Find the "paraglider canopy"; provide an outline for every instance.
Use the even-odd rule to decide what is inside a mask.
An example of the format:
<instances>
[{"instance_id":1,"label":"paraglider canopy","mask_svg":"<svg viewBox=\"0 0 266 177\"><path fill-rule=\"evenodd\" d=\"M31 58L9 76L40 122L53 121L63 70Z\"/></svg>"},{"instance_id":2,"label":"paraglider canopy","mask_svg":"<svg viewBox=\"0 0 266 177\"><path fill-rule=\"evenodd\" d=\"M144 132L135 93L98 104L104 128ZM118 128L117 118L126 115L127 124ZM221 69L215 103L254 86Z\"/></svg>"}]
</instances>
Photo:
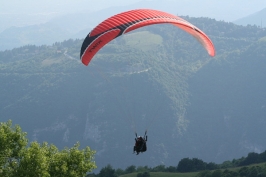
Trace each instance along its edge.
<instances>
[{"instance_id":1,"label":"paraglider canopy","mask_svg":"<svg viewBox=\"0 0 266 177\"><path fill-rule=\"evenodd\" d=\"M159 24L167 23L172 24L182 29L193 36L202 44L209 54L211 56L215 56L215 50L214 46L212 42L206 34L194 25L179 17L168 13L156 10L148 9L135 9L137 10L132 10L121 13L113 16L105 20L98 25L88 34L83 43L81 48L80 55L81 60L84 65L88 65L91 60L96 53L105 45L112 40L119 36L129 32L138 28L140 28L148 25Z\"/></svg>"}]
</instances>

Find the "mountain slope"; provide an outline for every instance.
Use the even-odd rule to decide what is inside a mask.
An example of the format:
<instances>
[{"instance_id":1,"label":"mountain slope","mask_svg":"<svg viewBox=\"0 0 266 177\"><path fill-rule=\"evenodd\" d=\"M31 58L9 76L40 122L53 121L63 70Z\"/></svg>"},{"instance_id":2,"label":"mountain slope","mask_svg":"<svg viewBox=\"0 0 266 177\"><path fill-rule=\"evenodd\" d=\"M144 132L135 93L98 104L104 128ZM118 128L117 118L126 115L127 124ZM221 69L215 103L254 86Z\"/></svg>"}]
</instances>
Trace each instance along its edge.
<instances>
[{"instance_id":1,"label":"mountain slope","mask_svg":"<svg viewBox=\"0 0 266 177\"><path fill-rule=\"evenodd\" d=\"M255 13L239 19L238 19L233 22L239 25L255 25L260 27L264 27L265 29L266 25L266 8L265 8L260 11Z\"/></svg>"},{"instance_id":2,"label":"mountain slope","mask_svg":"<svg viewBox=\"0 0 266 177\"><path fill-rule=\"evenodd\" d=\"M252 150L257 151L263 150L265 143L263 139L265 120L265 85L263 81L265 62L265 31L256 27L245 27L206 18L193 18L186 17L190 21L204 30L211 37L217 50L216 58L210 58L207 53L194 38L182 31L170 25L157 25L144 28L117 39L104 47L95 57L88 67L83 66L79 60L79 53L82 40L69 40L49 46L26 46L8 51L0 52L0 87L1 91L0 113L1 121L12 119L14 123L18 123L28 134L30 140L47 141L55 144L61 148L80 141L82 146L88 145L97 151L96 160L99 169L109 163L116 168L124 168L132 164L154 166L161 164L170 165L176 164L183 157L197 157L207 161L219 162L246 154ZM138 156L132 155L135 131L141 135L148 129L148 151Z\"/></svg>"},{"instance_id":3,"label":"mountain slope","mask_svg":"<svg viewBox=\"0 0 266 177\"><path fill-rule=\"evenodd\" d=\"M191 104L188 109L187 117L191 122L188 132L189 131L194 133L189 136L191 142L199 144L203 142L209 145L211 151L201 154L202 158L215 151L215 156L208 159L209 160L220 159L227 160L223 157L241 157L243 151L252 151L259 152L264 151L265 145L261 135L265 133L264 125L266 124L265 119L265 95L262 91L266 89L266 85L263 81L265 73L265 68L266 64L264 59L266 52L265 48L266 42L257 42L247 48L243 53L235 52L230 53L224 60L214 60L201 70L190 81L190 91L192 96L190 98ZM205 145L194 147L195 155L204 151ZM195 132L198 127L203 127ZM187 136L185 136L184 141L186 140Z\"/></svg>"}]
</instances>

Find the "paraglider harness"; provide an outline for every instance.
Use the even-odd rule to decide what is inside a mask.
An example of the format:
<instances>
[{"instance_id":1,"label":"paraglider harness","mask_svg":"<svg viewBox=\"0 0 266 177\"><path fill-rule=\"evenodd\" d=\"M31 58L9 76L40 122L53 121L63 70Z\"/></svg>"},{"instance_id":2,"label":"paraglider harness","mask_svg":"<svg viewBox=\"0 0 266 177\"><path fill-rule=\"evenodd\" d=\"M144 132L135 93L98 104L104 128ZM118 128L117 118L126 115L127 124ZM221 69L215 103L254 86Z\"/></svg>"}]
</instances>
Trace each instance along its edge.
<instances>
[{"instance_id":1,"label":"paraglider harness","mask_svg":"<svg viewBox=\"0 0 266 177\"><path fill-rule=\"evenodd\" d=\"M138 138L137 133L134 134L136 135L135 142L135 147L134 145L133 153L137 152L136 153L137 156L140 152L142 153L146 151L147 149L147 144L146 146L147 138L147 131L145 131L145 133L143 137L139 136Z\"/></svg>"}]
</instances>

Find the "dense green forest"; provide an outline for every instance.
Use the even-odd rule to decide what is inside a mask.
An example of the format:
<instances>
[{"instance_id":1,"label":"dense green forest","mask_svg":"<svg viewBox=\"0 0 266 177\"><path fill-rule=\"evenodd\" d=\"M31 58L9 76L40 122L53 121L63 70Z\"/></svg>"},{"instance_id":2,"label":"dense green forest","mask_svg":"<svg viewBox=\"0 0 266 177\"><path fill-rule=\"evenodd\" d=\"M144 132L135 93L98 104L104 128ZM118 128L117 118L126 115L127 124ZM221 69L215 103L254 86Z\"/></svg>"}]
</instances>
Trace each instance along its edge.
<instances>
[{"instance_id":1,"label":"dense green forest","mask_svg":"<svg viewBox=\"0 0 266 177\"><path fill-rule=\"evenodd\" d=\"M230 177L257 177L255 176L266 177L266 150L262 153L255 153L253 152L249 153L247 157L243 157L239 159L234 159L231 161L226 161L221 164L216 164L212 162L207 163L200 159L196 158L184 158L180 160L177 166L170 166L166 167L165 165L160 165L155 167L141 166L137 166L139 167L133 165L128 167L124 170L120 169L114 169L110 164L101 169L97 175L93 173L86 176L89 177L109 177L128 176L133 173L134 173L136 177L151 177L156 175L155 173L159 174L155 176L164 176L168 173L175 173L175 175L181 174L186 175L198 177L225 177L223 176ZM157 172L165 172L161 175Z\"/></svg>"}]
</instances>

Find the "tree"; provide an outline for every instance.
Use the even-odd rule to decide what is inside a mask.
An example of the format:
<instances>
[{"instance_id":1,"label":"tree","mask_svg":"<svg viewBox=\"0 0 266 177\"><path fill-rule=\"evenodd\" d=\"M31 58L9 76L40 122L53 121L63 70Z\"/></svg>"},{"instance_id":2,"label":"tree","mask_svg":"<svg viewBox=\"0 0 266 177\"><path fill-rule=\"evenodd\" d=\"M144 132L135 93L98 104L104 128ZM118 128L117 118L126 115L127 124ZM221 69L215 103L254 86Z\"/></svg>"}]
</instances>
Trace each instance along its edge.
<instances>
[{"instance_id":1,"label":"tree","mask_svg":"<svg viewBox=\"0 0 266 177\"><path fill-rule=\"evenodd\" d=\"M150 171L149 167L147 166L142 167L144 166L138 166L136 170L136 172L143 172Z\"/></svg>"},{"instance_id":2,"label":"tree","mask_svg":"<svg viewBox=\"0 0 266 177\"><path fill-rule=\"evenodd\" d=\"M204 170L206 169L206 163L199 159L195 158L191 159L187 158L183 158L183 160L182 158L178 164L177 169L177 171L182 172L192 172Z\"/></svg>"},{"instance_id":3,"label":"tree","mask_svg":"<svg viewBox=\"0 0 266 177\"><path fill-rule=\"evenodd\" d=\"M222 176L225 177L235 177L239 176L238 172L228 170L227 168L225 171L224 169Z\"/></svg>"},{"instance_id":4,"label":"tree","mask_svg":"<svg viewBox=\"0 0 266 177\"><path fill-rule=\"evenodd\" d=\"M212 177L221 177L222 175L222 171L219 169L216 170L212 172Z\"/></svg>"},{"instance_id":5,"label":"tree","mask_svg":"<svg viewBox=\"0 0 266 177\"><path fill-rule=\"evenodd\" d=\"M165 169L167 172L176 172L177 170L177 168L173 166L170 166Z\"/></svg>"},{"instance_id":6,"label":"tree","mask_svg":"<svg viewBox=\"0 0 266 177\"><path fill-rule=\"evenodd\" d=\"M144 172L142 176L143 177L150 177L150 173L148 172Z\"/></svg>"},{"instance_id":7,"label":"tree","mask_svg":"<svg viewBox=\"0 0 266 177\"><path fill-rule=\"evenodd\" d=\"M117 175L115 173L115 168L114 170L110 164L108 164L108 165L100 170L99 177L117 177Z\"/></svg>"},{"instance_id":8,"label":"tree","mask_svg":"<svg viewBox=\"0 0 266 177\"><path fill-rule=\"evenodd\" d=\"M136 166L132 165L128 167L125 169L125 172L126 174L135 172L136 170Z\"/></svg>"},{"instance_id":9,"label":"tree","mask_svg":"<svg viewBox=\"0 0 266 177\"><path fill-rule=\"evenodd\" d=\"M150 177L150 173L149 172L145 172L143 173L139 173L138 172L137 177Z\"/></svg>"},{"instance_id":10,"label":"tree","mask_svg":"<svg viewBox=\"0 0 266 177\"><path fill-rule=\"evenodd\" d=\"M240 176L243 177L248 175L249 171L248 167L242 167L239 171Z\"/></svg>"},{"instance_id":11,"label":"tree","mask_svg":"<svg viewBox=\"0 0 266 177\"><path fill-rule=\"evenodd\" d=\"M165 165L159 165L155 167L151 170L154 172L162 172L167 171L165 169Z\"/></svg>"},{"instance_id":12,"label":"tree","mask_svg":"<svg viewBox=\"0 0 266 177\"><path fill-rule=\"evenodd\" d=\"M259 155L261 162L266 162L266 149L264 152Z\"/></svg>"},{"instance_id":13,"label":"tree","mask_svg":"<svg viewBox=\"0 0 266 177\"><path fill-rule=\"evenodd\" d=\"M224 161L223 163L219 165L220 167L220 168L224 169L228 168L233 167L233 165L231 161Z\"/></svg>"},{"instance_id":14,"label":"tree","mask_svg":"<svg viewBox=\"0 0 266 177\"><path fill-rule=\"evenodd\" d=\"M55 145L50 145L46 142L40 145L38 142L31 142L27 148L28 141L26 137L26 133L21 131L21 128L17 125L14 127L12 127L12 122L8 121L7 123L0 123L0 151L1 155L0 162L0 176L13 177L18 176L29 177L33 176L52 177L56 176L57 177L65 176L72 177L80 176L85 176L87 172L89 172L96 168L95 162L93 160L95 152L88 147L84 148L86 149L79 150L79 143L75 144L73 148L66 148L60 151Z\"/></svg>"},{"instance_id":15,"label":"tree","mask_svg":"<svg viewBox=\"0 0 266 177\"><path fill-rule=\"evenodd\" d=\"M188 158L184 158L180 160L177 167L177 171L180 172L187 172L191 171L192 161Z\"/></svg>"},{"instance_id":16,"label":"tree","mask_svg":"<svg viewBox=\"0 0 266 177\"><path fill-rule=\"evenodd\" d=\"M207 164L206 167L207 170L214 170L219 168L220 167L216 164L212 162L211 162Z\"/></svg>"},{"instance_id":17,"label":"tree","mask_svg":"<svg viewBox=\"0 0 266 177\"><path fill-rule=\"evenodd\" d=\"M0 176L9 176L13 173L17 166L17 163L19 159L19 156L21 152L25 147L27 145L28 141L26 138L26 133L21 131L23 130L18 126L12 127L12 122L10 119L8 122L4 123L0 123Z\"/></svg>"},{"instance_id":18,"label":"tree","mask_svg":"<svg viewBox=\"0 0 266 177\"><path fill-rule=\"evenodd\" d=\"M197 158L193 158L192 160L194 168L193 167L193 171L201 171L206 169L206 163L202 161L204 160L202 160Z\"/></svg>"},{"instance_id":19,"label":"tree","mask_svg":"<svg viewBox=\"0 0 266 177\"><path fill-rule=\"evenodd\" d=\"M120 168L119 168L115 170L115 174L118 176L120 176L124 174L124 170L123 170Z\"/></svg>"},{"instance_id":20,"label":"tree","mask_svg":"<svg viewBox=\"0 0 266 177\"><path fill-rule=\"evenodd\" d=\"M259 154L254 152L249 153L248 156L244 159L246 160L243 160L240 164L241 166L248 165L256 163L257 163L261 162L259 160Z\"/></svg>"},{"instance_id":21,"label":"tree","mask_svg":"<svg viewBox=\"0 0 266 177\"><path fill-rule=\"evenodd\" d=\"M50 174L54 174L56 176L67 176L71 177L80 176L84 176L87 172L91 172L92 170L96 168L95 162L91 160L93 160L93 155L96 153L93 151L88 147L84 149L80 150L79 149L80 144L78 143L71 148L66 148L61 151L60 151L53 145L49 147L50 146L44 146L49 150L50 170Z\"/></svg>"},{"instance_id":22,"label":"tree","mask_svg":"<svg viewBox=\"0 0 266 177\"><path fill-rule=\"evenodd\" d=\"M247 177L253 177L264 176L263 173L263 171L261 167L259 166L251 166L253 167L249 168L249 173L248 171Z\"/></svg>"}]
</instances>

